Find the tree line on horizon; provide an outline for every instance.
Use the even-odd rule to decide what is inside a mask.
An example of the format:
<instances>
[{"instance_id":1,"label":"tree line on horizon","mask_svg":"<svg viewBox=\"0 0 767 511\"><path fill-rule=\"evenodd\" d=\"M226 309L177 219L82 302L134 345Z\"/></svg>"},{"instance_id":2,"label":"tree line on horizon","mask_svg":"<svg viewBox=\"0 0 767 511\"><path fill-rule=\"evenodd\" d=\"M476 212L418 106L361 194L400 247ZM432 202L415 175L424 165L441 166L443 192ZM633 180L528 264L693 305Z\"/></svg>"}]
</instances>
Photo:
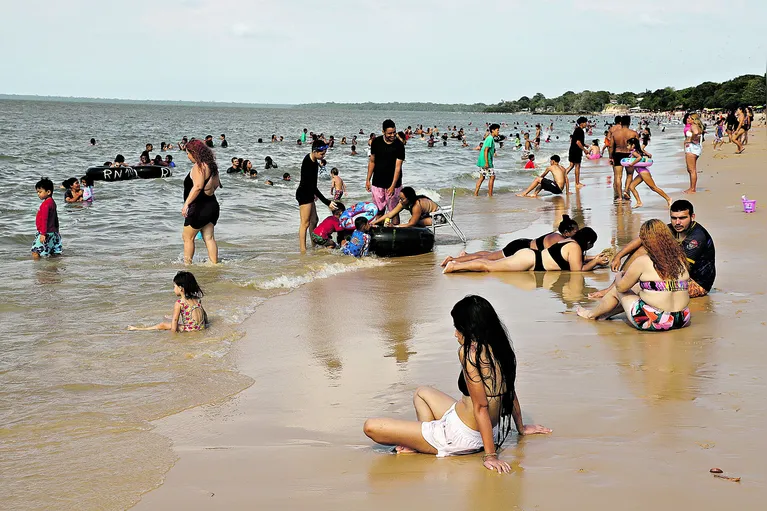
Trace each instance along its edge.
<instances>
[{"instance_id":1,"label":"tree line on horizon","mask_svg":"<svg viewBox=\"0 0 767 511\"><path fill-rule=\"evenodd\" d=\"M494 112L503 113L530 112L535 113L583 113L600 112L608 105L621 106L655 112L677 110L728 109L743 105L757 106L764 105L767 88L765 84L765 76L755 75L743 75L725 82L705 82L698 85L679 90L670 87L638 93L633 92L613 93L606 91L592 91L586 90L579 93L568 91L555 98L547 98L540 92L531 97L523 96L515 101L502 101L496 104L488 105L483 103L465 104L447 104L415 102L366 103L314 103L298 105L302 107L317 108L404 111Z\"/></svg>"}]
</instances>

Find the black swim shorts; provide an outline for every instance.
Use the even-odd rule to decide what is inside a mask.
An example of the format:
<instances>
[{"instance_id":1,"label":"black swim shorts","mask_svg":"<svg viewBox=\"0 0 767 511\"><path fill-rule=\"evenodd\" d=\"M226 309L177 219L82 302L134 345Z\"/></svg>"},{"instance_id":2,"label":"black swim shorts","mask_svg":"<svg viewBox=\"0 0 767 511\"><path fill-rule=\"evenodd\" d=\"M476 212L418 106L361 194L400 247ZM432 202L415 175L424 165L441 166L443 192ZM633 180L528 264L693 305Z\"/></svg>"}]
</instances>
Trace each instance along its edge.
<instances>
[{"instance_id":1,"label":"black swim shorts","mask_svg":"<svg viewBox=\"0 0 767 511\"><path fill-rule=\"evenodd\" d=\"M541 178L540 186L543 190L551 192L553 194L561 194L562 190L557 183L547 178Z\"/></svg>"}]
</instances>

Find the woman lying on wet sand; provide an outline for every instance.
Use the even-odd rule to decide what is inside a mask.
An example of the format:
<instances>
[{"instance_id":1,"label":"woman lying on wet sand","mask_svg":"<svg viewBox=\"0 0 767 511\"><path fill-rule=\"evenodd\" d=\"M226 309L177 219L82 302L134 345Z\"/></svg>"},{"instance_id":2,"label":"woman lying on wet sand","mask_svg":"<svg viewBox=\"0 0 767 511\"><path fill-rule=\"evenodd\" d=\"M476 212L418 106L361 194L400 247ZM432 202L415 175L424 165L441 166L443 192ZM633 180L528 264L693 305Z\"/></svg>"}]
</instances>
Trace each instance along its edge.
<instances>
[{"instance_id":1,"label":"woman lying on wet sand","mask_svg":"<svg viewBox=\"0 0 767 511\"><path fill-rule=\"evenodd\" d=\"M459 401L440 391L430 387L418 387L413 399L418 421L381 418L368 419L364 425L364 433L376 442L387 445L396 445L395 452L435 454L440 457L470 454L484 449L483 464L487 469L503 473L510 473L509 463L498 459L498 451L511 431L512 418L519 435L551 433L551 429L538 425L523 425L520 405L515 391L516 359L507 331L491 304L482 297L471 295L459 301L451 311L455 328L455 336L459 344L458 356L462 369L458 379L458 387L463 395Z\"/></svg>"},{"instance_id":2,"label":"woman lying on wet sand","mask_svg":"<svg viewBox=\"0 0 767 511\"><path fill-rule=\"evenodd\" d=\"M530 271L591 271L598 265L609 264L609 258L603 254L593 258L586 257L584 253L592 248L597 238L597 234L590 227L584 227L578 231L570 238L554 244L548 249L541 251L523 248L510 257L506 257L500 260L478 259L466 262L449 261L442 273L450 273L462 271L477 272L507 272Z\"/></svg>"},{"instance_id":3,"label":"woman lying on wet sand","mask_svg":"<svg viewBox=\"0 0 767 511\"><path fill-rule=\"evenodd\" d=\"M646 221L640 228L640 237L642 245L648 253L638 257L626 272L618 272L615 279L615 285L591 311L579 306L576 310L578 315L587 319L606 319L625 311L629 323L639 330L660 331L682 328L689 325L691 317L689 307L690 296L688 292L689 278L687 259L684 252L669 230L665 223L657 219Z\"/></svg>"},{"instance_id":4,"label":"woman lying on wet sand","mask_svg":"<svg viewBox=\"0 0 767 511\"><path fill-rule=\"evenodd\" d=\"M446 266L450 261L461 262L465 262L478 259L497 260L514 255L515 253L524 248L541 251L549 248L556 243L571 238L573 234L578 231L579 225L567 215L563 215L563 218L558 227L558 232L552 232L541 236L535 239L521 238L512 241L502 249L493 252L483 251L472 253L467 253L463 252L457 257L449 256L444 259L441 264L442 267Z\"/></svg>"}]
</instances>

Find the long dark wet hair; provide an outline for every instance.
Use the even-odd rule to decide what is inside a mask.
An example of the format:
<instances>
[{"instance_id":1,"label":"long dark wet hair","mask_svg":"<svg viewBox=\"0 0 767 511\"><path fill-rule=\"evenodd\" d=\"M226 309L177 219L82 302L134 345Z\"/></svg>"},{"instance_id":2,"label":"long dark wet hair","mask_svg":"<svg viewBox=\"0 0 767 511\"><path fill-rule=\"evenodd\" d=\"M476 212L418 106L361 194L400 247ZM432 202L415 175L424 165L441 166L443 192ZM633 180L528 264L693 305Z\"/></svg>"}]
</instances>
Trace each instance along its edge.
<instances>
[{"instance_id":1,"label":"long dark wet hair","mask_svg":"<svg viewBox=\"0 0 767 511\"><path fill-rule=\"evenodd\" d=\"M218 175L218 169L213 151L203 142L194 138L186 144L186 151L192 154L192 156L197 163L206 164L211 172L211 176Z\"/></svg>"},{"instance_id":2,"label":"long dark wet hair","mask_svg":"<svg viewBox=\"0 0 767 511\"><path fill-rule=\"evenodd\" d=\"M477 369L487 394L491 395L498 394L501 399L497 432L494 442L497 449L501 446L511 431L513 401L515 394L515 383L517 363L514 351L506 329L493 307L485 298L475 295L468 295L455 304L451 312L455 329L464 336L462 351L463 359L462 368L467 379L469 363ZM496 366L502 376L503 382L496 382ZM482 370L483 365L486 370ZM491 370L487 371L488 366Z\"/></svg>"},{"instance_id":3,"label":"long dark wet hair","mask_svg":"<svg viewBox=\"0 0 767 511\"><path fill-rule=\"evenodd\" d=\"M179 271L175 276L173 280L174 284L178 286L184 290L185 299L200 299L205 295L199 286L193 274L187 271Z\"/></svg>"},{"instance_id":4,"label":"long dark wet hair","mask_svg":"<svg viewBox=\"0 0 767 511\"><path fill-rule=\"evenodd\" d=\"M570 238L578 243L583 252L585 252L592 248L594 244L597 240L597 234L592 228L588 227L582 227Z\"/></svg>"},{"instance_id":5,"label":"long dark wet hair","mask_svg":"<svg viewBox=\"0 0 767 511\"><path fill-rule=\"evenodd\" d=\"M414 189L408 186L402 188L401 192L405 197L408 203L405 207L408 211L412 211L413 206L419 199L424 198L429 198L424 195L417 195Z\"/></svg>"},{"instance_id":6,"label":"long dark wet hair","mask_svg":"<svg viewBox=\"0 0 767 511\"><path fill-rule=\"evenodd\" d=\"M640 154L643 158L645 156L645 152L642 149L639 141L637 137L632 137L627 140L627 145L631 143L634 147L634 150Z\"/></svg>"}]
</instances>

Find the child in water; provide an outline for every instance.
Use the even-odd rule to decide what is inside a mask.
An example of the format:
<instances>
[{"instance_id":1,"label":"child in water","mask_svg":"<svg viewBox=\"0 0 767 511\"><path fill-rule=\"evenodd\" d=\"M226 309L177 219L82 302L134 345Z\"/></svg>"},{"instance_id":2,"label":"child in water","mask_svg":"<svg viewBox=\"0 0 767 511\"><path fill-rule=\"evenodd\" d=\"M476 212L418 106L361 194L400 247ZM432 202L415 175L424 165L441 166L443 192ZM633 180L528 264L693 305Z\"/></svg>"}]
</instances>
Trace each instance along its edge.
<instances>
[{"instance_id":1,"label":"child in water","mask_svg":"<svg viewBox=\"0 0 767 511\"><path fill-rule=\"evenodd\" d=\"M31 250L33 258L37 260L42 256L53 256L62 254L62 246L56 204L52 197L53 191L53 182L47 178L43 178L35 184L38 197L42 202L36 216L36 238Z\"/></svg>"},{"instance_id":2,"label":"child in water","mask_svg":"<svg viewBox=\"0 0 767 511\"><path fill-rule=\"evenodd\" d=\"M279 167L278 166L273 160L270 156L266 156L265 159L265 165L264 170L268 170L272 168L276 169Z\"/></svg>"},{"instance_id":3,"label":"child in water","mask_svg":"<svg viewBox=\"0 0 767 511\"><path fill-rule=\"evenodd\" d=\"M311 240L314 245L331 248L336 248L337 244L331 239L331 235L335 232L341 232L345 229L340 225L340 217L346 207L340 202L336 202L336 209L311 232Z\"/></svg>"},{"instance_id":4,"label":"child in water","mask_svg":"<svg viewBox=\"0 0 767 511\"><path fill-rule=\"evenodd\" d=\"M87 175L83 175L80 180L80 183L82 191L82 202L92 203L94 199L93 190L93 179Z\"/></svg>"},{"instance_id":5,"label":"child in water","mask_svg":"<svg viewBox=\"0 0 767 511\"><path fill-rule=\"evenodd\" d=\"M529 154L528 156L528 160L524 167L526 169L535 169L536 167L535 163L534 162L535 158L535 154Z\"/></svg>"},{"instance_id":6,"label":"child in water","mask_svg":"<svg viewBox=\"0 0 767 511\"><path fill-rule=\"evenodd\" d=\"M170 322L163 322L150 327L141 327L129 326L128 330L134 331L141 330L169 330L173 332L186 332L204 330L208 325L207 314L201 303L201 299L204 295L193 274L186 271L179 271L173 279L174 287L174 294L179 297L174 306L173 314Z\"/></svg>"},{"instance_id":7,"label":"child in water","mask_svg":"<svg viewBox=\"0 0 767 511\"><path fill-rule=\"evenodd\" d=\"M655 183L648 167L634 167L634 165L627 166L627 172L630 176L636 168L637 174L629 186L629 190L634 196L636 200L635 208L641 207L643 204L636 189L637 186L644 181L648 186L652 190L665 199L670 207L672 202L671 198L659 187ZM652 157L650 153L641 148L639 141L636 137L632 137L627 142L627 147L630 153L630 157L634 159L633 163L643 162Z\"/></svg>"},{"instance_id":8,"label":"child in water","mask_svg":"<svg viewBox=\"0 0 767 511\"><path fill-rule=\"evenodd\" d=\"M363 257L368 255L368 253L371 237L368 233L370 226L369 221L365 218L360 216L355 219L355 230L351 236L351 237L341 242L341 250L344 255L348 255L356 257Z\"/></svg>"},{"instance_id":9,"label":"child in water","mask_svg":"<svg viewBox=\"0 0 767 511\"><path fill-rule=\"evenodd\" d=\"M336 201L340 200L346 192L345 182L339 177L339 170L335 167L330 170L331 178L331 183L330 196Z\"/></svg>"}]
</instances>

